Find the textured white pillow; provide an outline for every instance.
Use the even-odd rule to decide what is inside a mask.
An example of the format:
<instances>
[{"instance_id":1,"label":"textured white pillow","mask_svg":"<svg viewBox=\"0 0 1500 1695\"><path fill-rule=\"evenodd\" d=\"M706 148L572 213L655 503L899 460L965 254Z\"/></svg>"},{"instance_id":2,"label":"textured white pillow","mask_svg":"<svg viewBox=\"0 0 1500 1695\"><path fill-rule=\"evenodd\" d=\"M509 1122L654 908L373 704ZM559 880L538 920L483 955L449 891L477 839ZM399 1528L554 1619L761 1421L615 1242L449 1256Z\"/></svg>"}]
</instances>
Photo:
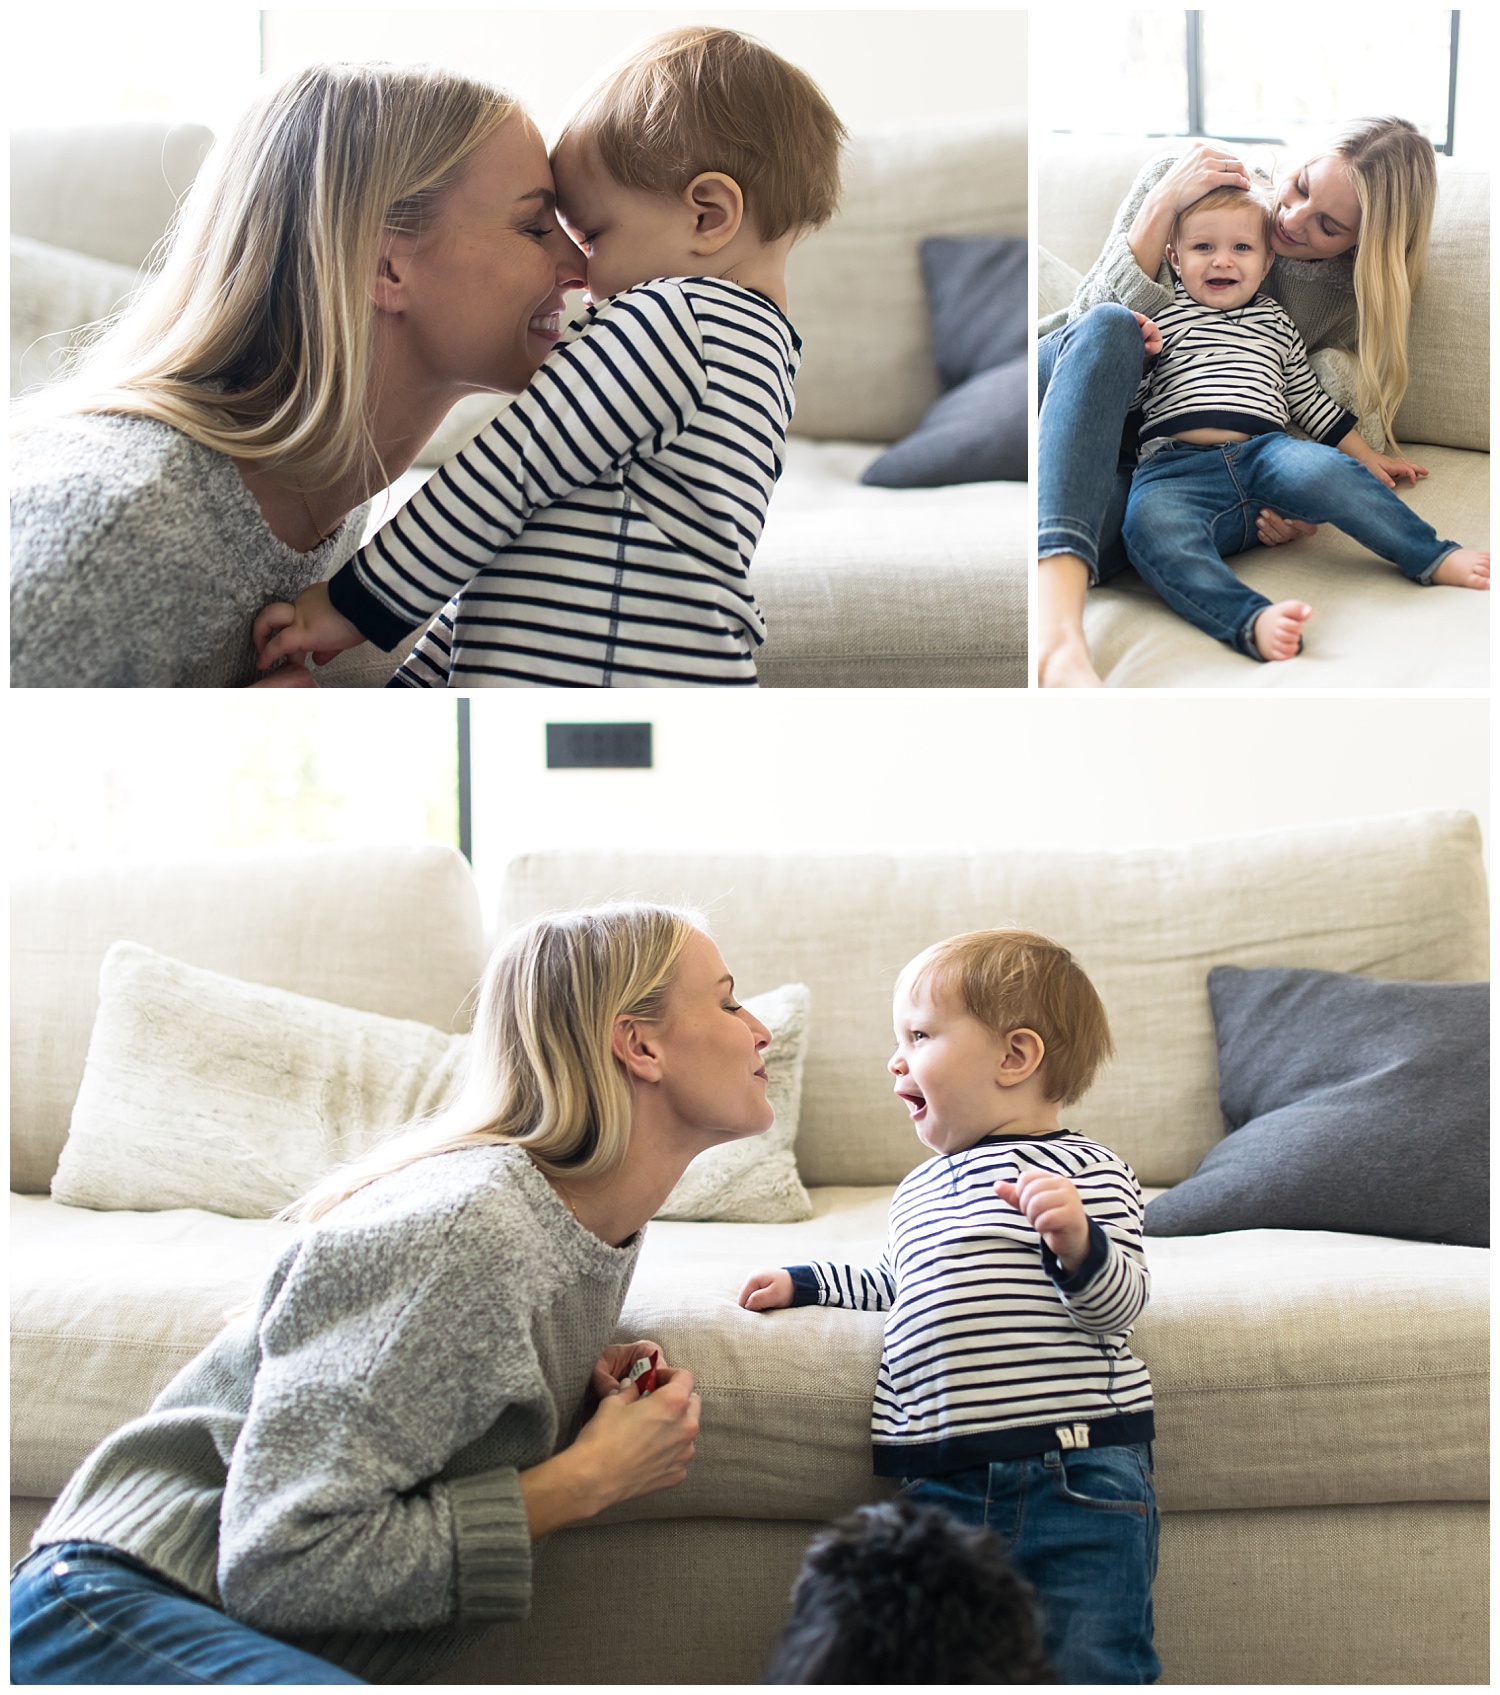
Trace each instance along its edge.
<instances>
[{"instance_id":1,"label":"textured white pillow","mask_svg":"<svg viewBox=\"0 0 1500 1695\"><path fill-rule=\"evenodd\" d=\"M187 965L133 942L114 943L100 970L100 1003L71 1123L51 1191L57 1202L103 1210L155 1211L189 1206L235 1217L266 1217L301 1194L333 1165L352 1158L404 1122L437 1106L451 1089L466 1039L420 1023L359 1011Z\"/></svg>"},{"instance_id":2,"label":"textured white pillow","mask_svg":"<svg viewBox=\"0 0 1500 1695\"><path fill-rule=\"evenodd\" d=\"M100 1002L69 1131L50 1190L54 1201L97 1210L151 1211L190 1207L234 1217L267 1217L301 1194L333 1166L356 1156L406 1122L437 1107L452 1091L467 1040L420 1023L360 1011L192 966L130 941L111 946L100 970ZM691 1164L660 1217L780 1223L808 1218L812 1210L791 1153L797 1126L808 1017L808 990L793 984L745 1001L775 1038L767 1057L768 1095L776 1115L771 1130L748 1141L710 1149Z\"/></svg>"},{"instance_id":3,"label":"textured white pillow","mask_svg":"<svg viewBox=\"0 0 1500 1695\"><path fill-rule=\"evenodd\" d=\"M656 1216L670 1220L757 1223L797 1222L812 1217L811 1202L799 1178L793 1148L798 1122L811 999L805 984L791 984L745 999L743 1003L771 1030L773 1042L766 1055L767 1095L776 1116L770 1129L759 1136L710 1148L694 1159Z\"/></svg>"}]
</instances>

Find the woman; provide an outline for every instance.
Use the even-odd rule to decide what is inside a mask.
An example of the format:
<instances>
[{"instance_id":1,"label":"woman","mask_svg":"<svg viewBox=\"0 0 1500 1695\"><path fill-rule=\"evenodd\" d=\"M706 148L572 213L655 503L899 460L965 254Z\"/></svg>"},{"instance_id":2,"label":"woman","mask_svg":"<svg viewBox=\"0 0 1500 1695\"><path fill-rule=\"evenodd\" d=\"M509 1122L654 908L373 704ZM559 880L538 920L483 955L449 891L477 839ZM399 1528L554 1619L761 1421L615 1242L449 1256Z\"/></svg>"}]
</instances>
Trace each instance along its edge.
<instances>
[{"instance_id":1,"label":"woman","mask_svg":"<svg viewBox=\"0 0 1500 1695\"><path fill-rule=\"evenodd\" d=\"M158 275L89 354L74 377L25 405L12 470L12 682L24 686L187 686L249 684L256 675L250 632L255 612L330 575L358 546L366 501L407 468L455 400L469 392L523 388L557 339L564 290L582 286L583 260L553 216L551 171L540 135L509 94L437 68L314 65L260 99L192 189ZM311 681L296 669L274 678L279 687Z\"/></svg>"},{"instance_id":2,"label":"woman","mask_svg":"<svg viewBox=\"0 0 1500 1695\"><path fill-rule=\"evenodd\" d=\"M1155 159L1143 169L1118 213L1103 253L1078 289L1067 324L1039 343L1039 682L1044 686L1100 686L1083 633L1083 606L1089 586L1115 574L1127 564L1120 533L1134 451L1121 438L1143 365L1139 318L1165 303L1172 283L1163 252L1179 212L1216 187L1251 184L1244 162L1218 146L1198 142L1176 157ZM1411 297L1421 282L1437 190L1432 145L1403 119L1385 118L1357 124L1283 180L1275 195L1274 264L1263 288L1287 308L1309 349L1354 346L1356 376L1344 401L1394 450L1394 418L1408 383L1407 336ZM1264 510L1257 529L1263 545L1276 545L1312 529Z\"/></svg>"},{"instance_id":3,"label":"woman","mask_svg":"<svg viewBox=\"0 0 1500 1695\"><path fill-rule=\"evenodd\" d=\"M106 1440L82 1465L41 1526L12 1588L12 1679L23 1682L413 1682L432 1676L495 1622L527 1614L533 1541L606 1506L681 1482L693 1453L699 1407L690 1372L664 1368L649 1399L621 1379L650 1343L609 1346L648 1222L699 1151L767 1130L766 1027L737 1002L719 951L688 914L653 906L618 906L541 918L501 948L485 973L464 1085L453 1105L323 1180L293 1211L305 1228L275 1265L253 1312L231 1323L141 1417Z\"/></svg>"}]
</instances>

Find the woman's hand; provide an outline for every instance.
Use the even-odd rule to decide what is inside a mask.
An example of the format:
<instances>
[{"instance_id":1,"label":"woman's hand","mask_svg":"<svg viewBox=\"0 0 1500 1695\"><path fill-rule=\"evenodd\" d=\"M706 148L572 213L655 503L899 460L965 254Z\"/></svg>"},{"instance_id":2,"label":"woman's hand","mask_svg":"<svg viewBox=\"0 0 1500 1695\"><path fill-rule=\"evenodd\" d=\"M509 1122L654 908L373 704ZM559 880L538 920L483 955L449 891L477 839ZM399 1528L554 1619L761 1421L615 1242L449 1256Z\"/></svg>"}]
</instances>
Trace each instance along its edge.
<instances>
[{"instance_id":1,"label":"woman's hand","mask_svg":"<svg viewBox=\"0 0 1500 1695\"><path fill-rule=\"evenodd\" d=\"M590 1396L596 1401L621 1389L624 1385L626 1371L637 1359L648 1358L654 1353L658 1358L658 1371L666 1371L664 1351L659 1343L645 1340L629 1344L610 1344L593 1367L589 1387Z\"/></svg>"},{"instance_id":2,"label":"woman's hand","mask_svg":"<svg viewBox=\"0 0 1500 1695\"><path fill-rule=\"evenodd\" d=\"M326 583L318 583L305 590L293 604L274 603L262 609L256 619L252 631L259 669L264 670L281 658L311 655L316 664L325 664L337 653L362 644L366 639L360 629L333 608Z\"/></svg>"},{"instance_id":3,"label":"woman's hand","mask_svg":"<svg viewBox=\"0 0 1500 1695\"><path fill-rule=\"evenodd\" d=\"M1257 538L1263 546L1270 547L1286 544L1299 538L1316 534L1318 526L1305 521L1284 517L1268 508L1261 508L1257 515L1256 522Z\"/></svg>"},{"instance_id":4,"label":"woman's hand","mask_svg":"<svg viewBox=\"0 0 1500 1695\"><path fill-rule=\"evenodd\" d=\"M752 1274L740 1292L737 1304L753 1312L789 1307L793 1298L793 1285L790 1273L785 1268Z\"/></svg>"},{"instance_id":5,"label":"woman's hand","mask_svg":"<svg viewBox=\"0 0 1500 1695\"><path fill-rule=\"evenodd\" d=\"M606 1393L572 1445L518 1476L533 1540L595 1515L605 1507L680 1484L694 1455L702 1404L687 1370L658 1367L658 1387L643 1399L633 1383Z\"/></svg>"}]
</instances>

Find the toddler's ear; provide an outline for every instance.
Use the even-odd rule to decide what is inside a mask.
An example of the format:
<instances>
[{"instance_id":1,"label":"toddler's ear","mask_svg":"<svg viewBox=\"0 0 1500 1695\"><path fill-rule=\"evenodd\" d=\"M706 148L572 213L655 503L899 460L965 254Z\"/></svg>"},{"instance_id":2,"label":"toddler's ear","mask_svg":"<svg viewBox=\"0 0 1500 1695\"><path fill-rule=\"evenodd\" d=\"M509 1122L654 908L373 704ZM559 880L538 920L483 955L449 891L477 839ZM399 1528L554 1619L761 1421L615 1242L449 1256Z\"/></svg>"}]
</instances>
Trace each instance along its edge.
<instances>
[{"instance_id":1,"label":"toddler's ear","mask_svg":"<svg viewBox=\"0 0 1500 1695\"><path fill-rule=\"evenodd\" d=\"M744 222L744 202L742 190L734 179L721 171L702 172L691 181L682 195L694 217L694 251L708 255L716 253L734 239Z\"/></svg>"},{"instance_id":2,"label":"toddler's ear","mask_svg":"<svg viewBox=\"0 0 1500 1695\"><path fill-rule=\"evenodd\" d=\"M1180 278L1180 268L1176 251L1169 242L1164 248L1164 255L1174 275Z\"/></svg>"}]
</instances>

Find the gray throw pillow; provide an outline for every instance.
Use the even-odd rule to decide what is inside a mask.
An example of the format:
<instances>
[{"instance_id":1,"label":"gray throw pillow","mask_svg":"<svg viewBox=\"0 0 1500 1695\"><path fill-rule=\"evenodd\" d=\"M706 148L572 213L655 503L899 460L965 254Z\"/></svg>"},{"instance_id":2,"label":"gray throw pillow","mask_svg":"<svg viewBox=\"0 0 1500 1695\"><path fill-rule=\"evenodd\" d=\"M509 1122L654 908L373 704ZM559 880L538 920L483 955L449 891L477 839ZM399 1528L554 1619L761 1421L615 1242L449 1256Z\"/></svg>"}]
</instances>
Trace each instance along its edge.
<instances>
[{"instance_id":1,"label":"gray throw pillow","mask_svg":"<svg viewBox=\"0 0 1500 1695\"><path fill-rule=\"evenodd\" d=\"M897 488L934 486L992 480L1027 479L1026 359L1029 345L1027 247L1025 239L990 237L941 237L922 241L920 252L937 374L943 393L910 434L870 464L861 480L867 485Z\"/></svg>"},{"instance_id":2,"label":"gray throw pillow","mask_svg":"<svg viewBox=\"0 0 1500 1695\"><path fill-rule=\"evenodd\" d=\"M1028 473L1027 357L1023 355L1005 364L979 373L941 397L924 415L917 428L874 461L861 478L867 485L894 488L928 487L995 480L1026 480Z\"/></svg>"},{"instance_id":3,"label":"gray throw pillow","mask_svg":"<svg viewBox=\"0 0 1500 1695\"><path fill-rule=\"evenodd\" d=\"M1187 1235L1263 1227L1341 1231L1465 1245L1488 1246L1489 992L1487 983L1428 983L1381 980L1317 970L1216 967L1207 979L1218 1044L1220 1097L1227 1132L1190 1178L1149 1203L1144 1222L1149 1235Z\"/></svg>"}]
</instances>

